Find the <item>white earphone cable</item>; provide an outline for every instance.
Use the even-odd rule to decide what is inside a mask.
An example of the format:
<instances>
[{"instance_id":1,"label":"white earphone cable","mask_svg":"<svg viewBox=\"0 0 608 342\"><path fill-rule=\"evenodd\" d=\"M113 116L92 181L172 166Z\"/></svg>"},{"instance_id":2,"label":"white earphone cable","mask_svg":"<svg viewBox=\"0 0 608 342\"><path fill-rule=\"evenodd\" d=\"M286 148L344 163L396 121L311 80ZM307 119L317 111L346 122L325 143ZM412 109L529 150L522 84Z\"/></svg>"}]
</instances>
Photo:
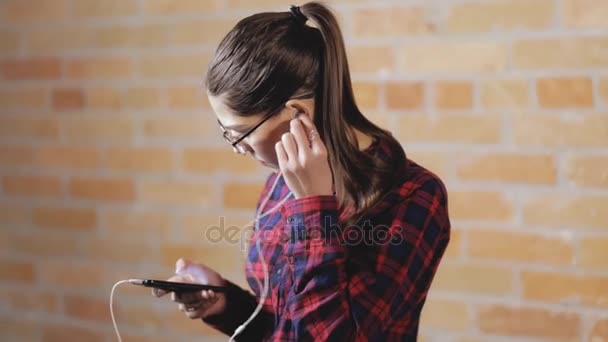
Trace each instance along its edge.
<instances>
[{"instance_id":1,"label":"white earphone cable","mask_svg":"<svg viewBox=\"0 0 608 342\"><path fill-rule=\"evenodd\" d=\"M113 308L113 299L115 290L119 285L127 283L131 283L130 282L129 278L125 280L121 280L115 283L112 288L111 290L110 297L110 311L113 325L119 342L122 342L121 336L118 329Z\"/></svg>"},{"instance_id":2,"label":"white earphone cable","mask_svg":"<svg viewBox=\"0 0 608 342\"><path fill-rule=\"evenodd\" d=\"M243 331L246 327L257 315L261 310L269 292L269 277L268 268L264 259L260 243L260 239L256 239L256 247L262 266L264 274L264 279L263 292L257 307L248 319L235 330L229 341L234 341L234 338ZM253 223L254 225L254 231L256 225L260 219L272 213L286 202L292 194L291 190L279 203L265 213L261 214L268 201L272 195L275 189L279 179L282 176L279 172L272 187L256 212L255 219L245 226L247 226ZM117 282L112 286L109 305L113 326L119 342L122 342L122 338L118 329L113 308L113 299L115 290L119 285L129 283L136 283L138 279L125 279ZM258 286L261 287L259 281L258 279ZM255 237L255 232L253 236Z\"/></svg>"},{"instance_id":3,"label":"white earphone cable","mask_svg":"<svg viewBox=\"0 0 608 342\"><path fill-rule=\"evenodd\" d=\"M260 261L262 264L264 275L264 282L262 295L256 308L249 318L235 330L234 334L230 338L229 342L233 342L236 336L242 332L246 327L258 314L261 310L268 295L269 289L269 272L262 251L260 243L260 239L256 239L256 247ZM292 194L291 190L279 203L278 203L271 209L261 215L260 214L264 208L274 191L280 177L283 175L279 172L270 191L263 201L261 203L254 220L249 223L254 223L254 229L260 219L272 213L286 202ZM259 280L258 282L258 287L260 287ZM255 232L253 236L255 237Z\"/></svg>"}]
</instances>

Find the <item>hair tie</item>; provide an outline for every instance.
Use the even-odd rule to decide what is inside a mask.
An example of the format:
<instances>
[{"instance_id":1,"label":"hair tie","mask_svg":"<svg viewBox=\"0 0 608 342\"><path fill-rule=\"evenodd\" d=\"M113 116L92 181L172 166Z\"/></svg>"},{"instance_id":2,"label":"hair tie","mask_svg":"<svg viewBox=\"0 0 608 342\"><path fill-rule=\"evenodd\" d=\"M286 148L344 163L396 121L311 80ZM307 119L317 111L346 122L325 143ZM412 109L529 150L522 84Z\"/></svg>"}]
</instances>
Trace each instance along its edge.
<instances>
[{"instance_id":1,"label":"hair tie","mask_svg":"<svg viewBox=\"0 0 608 342\"><path fill-rule=\"evenodd\" d=\"M289 10L291 14L294 18L299 24L304 25L308 19L305 15L303 15L299 7L300 6L291 5Z\"/></svg>"}]
</instances>

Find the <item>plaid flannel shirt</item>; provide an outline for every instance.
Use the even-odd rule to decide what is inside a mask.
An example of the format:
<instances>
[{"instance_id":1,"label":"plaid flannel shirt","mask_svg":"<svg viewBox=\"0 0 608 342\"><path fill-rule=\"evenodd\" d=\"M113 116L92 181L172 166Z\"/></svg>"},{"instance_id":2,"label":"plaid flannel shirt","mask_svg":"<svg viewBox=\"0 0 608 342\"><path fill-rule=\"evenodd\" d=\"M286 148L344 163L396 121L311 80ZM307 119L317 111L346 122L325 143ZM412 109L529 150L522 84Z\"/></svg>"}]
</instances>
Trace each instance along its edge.
<instances>
[{"instance_id":1,"label":"plaid flannel shirt","mask_svg":"<svg viewBox=\"0 0 608 342\"><path fill-rule=\"evenodd\" d=\"M263 288L264 274L254 239L262 238L262 252L268 267L270 284L269 291L262 310L235 340L240 341L340 341L415 341L418 333L419 319L432 280L449 241L450 233L446 191L442 182L436 175L409 159L396 176L404 180L366 215L358 227L341 228L336 225L341 216L335 196L315 196L298 199L291 198L274 213L262 218L255 233L251 236L246 269L247 280L254 294L230 282L226 296L228 304L224 313L204 318L204 322L230 336L250 316L258 304ZM264 210L272 208L289 193L289 189L281 176ZM393 154L388 144L376 141L366 151L386 160ZM278 174L273 172L269 177L259 200L267 196Z\"/></svg>"}]
</instances>

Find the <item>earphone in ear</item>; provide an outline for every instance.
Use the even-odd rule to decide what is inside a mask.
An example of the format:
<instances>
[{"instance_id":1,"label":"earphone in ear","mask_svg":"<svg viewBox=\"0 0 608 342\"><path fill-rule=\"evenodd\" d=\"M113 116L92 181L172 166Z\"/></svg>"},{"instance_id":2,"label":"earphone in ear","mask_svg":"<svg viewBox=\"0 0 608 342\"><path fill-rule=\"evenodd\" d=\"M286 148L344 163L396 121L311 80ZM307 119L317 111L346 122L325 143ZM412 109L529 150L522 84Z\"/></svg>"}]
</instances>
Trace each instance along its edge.
<instances>
[{"instance_id":1,"label":"earphone in ear","mask_svg":"<svg viewBox=\"0 0 608 342\"><path fill-rule=\"evenodd\" d=\"M294 114L293 113L293 117L292 119L298 118L300 115L304 115L306 113L300 110L298 108Z\"/></svg>"}]
</instances>

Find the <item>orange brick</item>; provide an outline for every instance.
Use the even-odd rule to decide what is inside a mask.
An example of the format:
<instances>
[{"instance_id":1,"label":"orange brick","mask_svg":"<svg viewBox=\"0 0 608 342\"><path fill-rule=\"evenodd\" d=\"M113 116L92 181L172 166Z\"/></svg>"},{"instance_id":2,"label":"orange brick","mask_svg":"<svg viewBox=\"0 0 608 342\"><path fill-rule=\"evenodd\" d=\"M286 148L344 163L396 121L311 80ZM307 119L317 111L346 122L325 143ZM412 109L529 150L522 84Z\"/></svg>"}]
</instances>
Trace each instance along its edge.
<instances>
[{"instance_id":1,"label":"orange brick","mask_svg":"<svg viewBox=\"0 0 608 342\"><path fill-rule=\"evenodd\" d=\"M54 58L39 58L35 59L28 59L6 60L1 63L0 66L2 70L2 78L9 80L55 80L61 77L61 60Z\"/></svg>"},{"instance_id":2,"label":"orange brick","mask_svg":"<svg viewBox=\"0 0 608 342\"><path fill-rule=\"evenodd\" d=\"M174 160L172 153L169 149L160 147L114 147L107 150L106 158L107 167L114 170L145 172L165 172L169 171L173 168Z\"/></svg>"},{"instance_id":3,"label":"orange brick","mask_svg":"<svg viewBox=\"0 0 608 342\"><path fill-rule=\"evenodd\" d=\"M23 296L23 289L9 289L5 288L0 294L0 301L11 310L17 311L21 310L29 312L54 313L59 313L59 301L56 294L32 289L28 289L28 296ZM4 330L0 335L5 338Z\"/></svg>"},{"instance_id":4,"label":"orange brick","mask_svg":"<svg viewBox=\"0 0 608 342\"><path fill-rule=\"evenodd\" d=\"M85 90L85 95L86 103L87 107L94 108L115 109L120 109L123 105L123 99L121 92L117 88L103 87L90 87Z\"/></svg>"},{"instance_id":5,"label":"orange brick","mask_svg":"<svg viewBox=\"0 0 608 342\"><path fill-rule=\"evenodd\" d=\"M603 341L604 341L608 340L608 319L601 319L593 323L592 328L592 330L589 339L590 342Z\"/></svg>"},{"instance_id":6,"label":"orange brick","mask_svg":"<svg viewBox=\"0 0 608 342\"><path fill-rule=\"evenodd\" d=\"M202 108L210 108L208 98L205 92L201 87L197 86L196 87L190 86L176 86L168 89L168 99L169 107L179 109Z\"/></svg>"},{"instance_id":7,"label":"orange brick","mask_svg":"<svg viewBox=\"0 0 608 342\"><path fill-rule=\"evenodd\" d=\"M94 58L83 58L71 60L68 62L67 69L67 77L72 79L81 80L89 79L92 80L128 79L133 75L133 64L128 57L124 57L120 58L116 57L96 57Z\"/></svg>"},{"instance_id":8,"label":"orange brick","mask_svg":"<svg viewBox=\"0 0 608 342\"><path fill-rule=\"evenodd\" d=\"M0 204L0 223L5 224L12 224L16 225L29 224L31 221L31 212L29 208L18 206L14 204Z\"/></svg>"},{"instance_id":9,"label":"orange brick","mask_svg":"<svg viewBox=\"0 0 608 342\"><path fill-rule=\"evenodd\" d=\"M160 99L161 95L158 89L142 87L135 88L129 88L123 96L123 102L125 107L134 108L156 108L160 106Z\"/></svg>"},{"instance_id":10,"label":"orange brick","mask_svg":"<svg viewBox=\"0 0 608 342\"><path fill-rule=\"evenodd\" d=\"M523 114L513 116L513 128L514 140L517 145L525 145L560 147L602 147L608 145L608 116L604 114L576 114L574 113L567 116L545 115L538 114L530 115Z\"/></svg>"},{"instance_id":11,"label":"orange brick","mask_svg":"<svg viewBox=\"0 0 608 342\"><path fill-rule=\"evenodd\" d=\"M379 84L372 82L353 82L353 90L355 98L357 105L361 108L377 108L379 99Z\"/></svg>"},{"instance_id":12,"label":"orange brick","mask_svg":"<svg viewBox=\"0 0 608 342\"><path fill-rule=\"evenodd\" d=\"M523 210L523 217L526 224L561 227L576 228L594 228L605 229L608 225L608 213L605 209L608 205L608 197L604 196L586 196L569 193L551 193L553 194L540 195L533 197L526 201Z\"/></svg>"},{"instance_id":13,"label":"orange brick","mask_svg":"<svg viewBox=\"0 0 608 342\"><path fill-rule=\"evenodd\" d=\"M593 107L593 93L591 80L588 78L546 78L537 80L537 94L540 106L548 108L581 107Z\"/></svg>"},{"instance_id":14,"label":"orange brick","mask_svg":"<svg viewBox=\"0 0 608 342\"><path fill-rule=\"evenodd\" d=\"M466 115L446 115L434 117L418 114L404 115L399 118L399 129L396 133L401 140L408 141L418 141L486 144L497 143L501 140L502 123L500 117L496 116Z\"/></svg>"},{"instance_id":15,"label":"orange brick","mask_svg":"<svg viewBox=\"0 0 608 342\"><path fill-rule=\"evenodd\" d=\"M440 266L433 282L432 289L437 290L444 290L464 292L476 294L488 294L503 295L512 293L514 286L514 276L512 270L504 267L487 266L483 265L469 263L465 264L461 263L451 263L444 262Z\"/></svg>"},{"instance_id":16,"label":"orange brick","mask_svg":"<svg viewBox=\"0 0 608 342\"><path fill-rule=\"evenodd\" d=\"M63 195L62 183L61 178L49 176L16 176L4 176L2 179L2 185L5 194L11 195L26 196L59 197Z\"/></svg>"},{"instance_id":17,"label":"orange brick","mask_svg":"<svg viewBox=\"0 0 608 342\"><path fill-rule=\"evenodd\" d=\"M14 53L18 51L20 43L20 33L18 32L0 29L0 52L5 53Z\"/></svg>"},{"instance_id":18,"label":"orange brick","mask_svg":"<svg viewBox=\"0 0 608 342\"><path fill-rule=\"evenodd\" d=\"M573 242L557 237L545 237L541 235L508 231L490 230L481 230L475 229L466 231L467 241L466 249L469 256L475 259L487 259L503 261L514 261L528 264L534 263L571 266L575 259L575 254Z\"/></svg>"},{"instance_id":19,"label":"orange brick","mask_svg":"<svg viewBox=\"0 0 608 342\"><path fill-rule=\"evenodd\" d=\"M535 2L535 6L530 6L528 1L523 0L500 0L487 3L466 3L455 6L451 9L446 26L446 31L460 33L477 32L522 30L524 29L531 30L545 29L552 26L555 8L552 1L548 0L542 0Z\"/></svg>"},{"instance_id":20,"label":"orange brick","mask_svg":"<svg viewBox=\"0 0 608 342\"><path fill-rule=\"evenodd\" d=\"M392 115L386 113L386 111L376 110L367 110L358 103L359 107L365 111L363 114L370 121L376 125L382 128L386 129L391 127Z\"/></svg>"},{"instance_id":21,"label":"orange brick","mask_svg":"<svg viewBox=\"0 0 608 342\"><path fill-rule=\"evenodd\" d=\"M200 245L213 245L217 246L222 245L228 248L236 248L236 246L243 244L247 244L253 230L253 219L251 215L243 215L215 213L207 213L209 214L190 215L186 215L181 218L181 224L179 232L181 238L180 241L195 242L200 241Z\"/></svg>"},{"instance_id":22,"label":"orange brick","mask_svg":"<svg viewBox=\"0 0 608 342\"><path fill-rule=\"evenodd\" d=\"M103 322L107 323L111 322L111 318L107 311L107 307L108 303L106 298L97 298L88 296L76 295L66 295L64 299L66 315L70 318L95 322Z\"/></svg>"},{"instance_id":23,"label":"orange brick","mask_svg":"<svg viewBox=\"0 0 608 342\"><path fill-rule=\"evenodd\" d=\"M200 21L180 21L173 25L173 43L179 45L185 45L189 46L196 45L217 45L223 37L235 26L239 19L229 19L213 18ZM202 69L198 69L200 74Z\"/></svg>"},{"instance_id":24,"label":"orange brick","mask_svg":"<svg viewBox=\"0 0 608 342\"><path fill-rule=\"evenodd\" d=\"M567 27L583 28L604 27L608 27L608 5L605 1L585 0L565 0L562 4L563 17L563 21Z\"/></svg>"},{"instance_id":25,"label":"orange brick","mask_svg":"<svg viewBox=\"0 0 608 342\"><path fill-rule=\"evenodd\" d=\"M217 127L215 119L202 117L198 115L195 117L174 117L170 118L166 117L152 118L145 119L143 122L143 133L148 138L201 138L209 135L210 134L216 134L219 138L221 135L221 130Z\"/></svg>"},{"instance_id":26,"label":"orange brick","mask_svg":"<svg viewBox=\"0 0 608 342\"><path fill-rule=\"evenodd\" d=\"M14 146L6 145L0 147L0 164L4 166L22 166L31 165L34 160L34 150L29 147L12 145Z\"/></svg>"},{"instance_id":27,"label":"orange brick","mask_svg":"<svg viewBox=\"0 0 608 342\"><path fill-rule=\"evenodd\" d=\"M608 277L602 277L586 275L577 276L576 275L540 272L523 272L522 277L523 295L525 299L574 305L582 305L596 307L608 307L608 295L605 290L608 286Z\"/></svg>"},{"instance_id":28,"label":"orange brick","mask_svg":"<svg viewBox=\"0 0 608 342\"><path fill-rule=\"evenodd\" d=\"M403 44L398 48L397 71L409 73L413 72L430 73L469 73L473 72L477 73L496 72L505 70L507 63L507 56L508 52L506 46L500 43L493 42L473 41L460 41L456 42L440 42Z\"/></svg>"},{"instance_id":29,"label":"orange brick","mask_svg":"<svg viewBox=\"0 0 608 342\"><path fill-rule=\"evenodd\" d=\"M169 45L169 38L171 27L167 25L150 24L139 26L113 26L104 28L100 28L94 31L95 39L95 46L99 48L161 48Z\"/></svg>"},{"instance_id":30,"label":"orange brick","mask_svg":"<svg viewBox=\"0 0 608 342\"><path fill-rule=\"evenodd\" d=\"M530 102L529 99L528 85L526 80L508 79L502 79L500 80L490 80L482 81L480 92L481 103L484 108L494 109L497 108L523 108L528 107Z\"/></svg>"},{"instance_id":31,"label":"orange brick","mask_svg":"<svg viewBox=\"0 0 608 342\"><path fill-rule=\"evenodd\" d=\"M195 183L183 181L157 181L147 180L142 182L139 194L142 201L162 204L189 205L200 207L212 206L217 205L218 194L216 187L211 184L201 183Z\"/></svg>"},{"instance_id":32,"label":"orange brick","mask_svg":"<svg viewBox=\"0 0 608 342\"><path fill-rule=\"evenodd\" d=\"M255 183L248 183L232 182L224 185L224 189L223 204L225 208L244 209L250 209L255 207L263 189L263 182Z\"/></svg>"},{"instance_id":33,"label":"orange brick","mask_svg":"<svg viewBox=\"0 0 608 342\"><path fill-rule=\"evenodd\" d=\"M464 232L460 229L452 228L450 234L450 240L447 248L445 253L445 257L450 260L453 260L461 257L463 248L463 238Z\"/></svg>"},{"instance_id":34,"label":"orange brick","mask_svg":"<svg viewBox=\"0 0 608 342\"><path fill-rule=\"evenodd\" d=\"M429 298L425 304L421 316L421 321L425 327L433 330L437 329L455 331L467 331L472 325L469 318L467 303L462 301Z\"/></svg>"},{"instance_id":35,"label":"orange brick","mask_svg":"<svg viewBox=\"0 0 608 342\"><path fill-rule=\"evenodd\" d=\"M101 2L94 0L82 0L77 2L72 3L72 15L79 17L92 17L103 16L108 17L133 15L137 14L138 8L137 1L133 0L109 0Z\"/></svg>"},{"instance_id":36,"label":"orange brick","mask_svg":"<svg viewBox=\"0 0 608 342\"><path fill-rule=\"evenodd\" d=\"M221 246L215 246L207 245L203 247L197 244L164 244L160 250L163 265L169 268L175 267L174 265L179 258L185 258L196 262L200 262L206 264L210 267L225 270L242 270L243 262L240 252L237 248L232 249Z\"/></svg>"},{"instance_id":37,"label":"orange brick","mask_svg":"<svg viewBox=\"0 0 608 342\"><path fill-rule=\"evenodd\" d=\"M347 55L349 66L352 73L376 73L384 70L388 71L393 69L395 64L395 54L393 48L388 46L375 46L371 47L367 46L356 46L352 47L347 47Z\"/></svg>"},{"instance_id":38,"label":"orange brick","mask_svg":"<svg viewBox=\"0 0 608 342\"><path fill-rule=\"evenodd\" d=\"M82 89L54 89L52 93L52 99L53 109L58 111L69 110L78 110L84 108L84 95Z\"/></svg>"},{"instance_id":39,"label":"orange brick","mask_svg":"<svg viewBox=\"0 0 608 342\"><path fill-rule=\"evenodd\" d=\"M84 243L83 249L84 251L83 256L91 260L105 260L116 263L133 265L147 262L157 264L160 260L155 246L154 249L147 244L137 241L126 242L118 240L114 237L109 238L91 238Z\"/></svg>"},{"instance_id":40,"label":"orange brick","mask_svg":"<svg viewBox=\"0 0 608 342\"><path fill-rule=\"evenodd\" d=\"M33 157L34 161L33 164L40 167L55 169L92 169L97 168L100 164L100 154L98 149L94 148L67 146L51 146L48 145L37 148Z\"/></svg>"},{"instance_id":41,"label":"orange brick","mask_svg":"<svg viewBox=\"0 0 608 342\"><path fill-rule=\"evenodd\" d=\"M262 7L271 7L284 6L284 1L276 0L258 0L254 1L246 0L227 0L226 3L227 8L234 9L247 9L256 8L258 9Z\"/></svg>"},{"instance_id":42,"label":"orange brick","mask_svg":"<svg viewBox=\"0 0 608 342\"><path fill-rule=\"evenodd\" d=\"M31 262L22 262L3 259L4 260L0 260L0 278L3 283L34 283L36 278L34 266Z\"/></svg>"},{"instance_id":43,"label":"orange brick","mask_svg":"<svg viewBox=\"0 0 608 342\"><path fill-rule=\"evenodd\" d=\"M577 155L571 156L567 159L567 169L566 171L568 179L572 183L580 186L595 187L608 187L608 156L582 155Z\"/></svg>"},{"instance_id":44,"label":"orange brick","mask_svg":"<svg viewBox=\"0 0 608 342\"><path fill-rule=\"evenodd\" d=\"M69 185L69 192L71 196L78 198L83 198L110 201L132 201L135 197L135 186L132 179L108 179L78 178L71 178Z\"/></svg>"},{"instance_id":45,"label":"orange brick","mask_svg":"<svg viewBox=\"0 0 608 342\"><path fill-rule=\"evenodd\" d=\"M160 330L163 325L163 316L159 310L158 305L154 305L154 297L145 302L136 302L138 303L123 301L125 302L117 302L114 309L115 311L116 320L126 326L142 329L142 328L153 329L158 329ZM175 304L171 302L167 302L166 304ZM183 316L181 317L187 320L189 319Z\"/></svg>"},{"instance_id":46,"label":"orange brick","mask_svg":"<svg viewBox=\"0 0 608 342\"><path fill-rule=\"evenodd\" d=\"M589 237L582 239L580 246L580 254L577 261L580 266L586 269L608 270L608 237ZM608 227L606 224L604 228Z\"/></svg>"},{"instance_id":47,"label":"orange brick","mask_svg":"<svg viewBox=\"0 0 608 342\"><path fill-rule=\"evenodd\" d=\"M40 207L34 209L33 218L34 224L44 228L55 228L75 230L91 230L95 229L97 222L96 210L88 208L64 207Z\"/></svg>"},{"instance_id":48,"label":"orange brick","mask_svg":"<svg viewBox=\"0 0 608 342\"><path fill-rule=\"evenodd\" d=\"M447 153L433 150L421 150L410 148L407 151L408 158L413 160L418 164L423 166L439 176L443 179L448 177L451 171L451 159Z\"/></svg>"},{"instance_id":49,"label":"orange brick","mask_svg":"<svg viewBox=\"0 0 608 342\"><path fill-rule=\"evenodd\" d=\"M189 14L194 13L206 13L220 9L219 3L214 1L183 0L178 2L170 0L149 0L145 2L144 10L147 14L156 15L172 15L185 13Z\"/></svg>"},{"instance_id":50,"label":"orange brick","mask_svg":"<svg viewBox=\"0 0 608 342\"><path fill-rule=\"evenodd\" d=\"M532 337L563 340L564 339L575 340L580 336L581 324L580 317L575 313L560 313L537 309L521 307L514 307L494 305L485 305L478 308L478 316L479 328L482 332L487 333L510 336Z\"/></svg>"},{"instance_id":51,"label":"orange brick","mask_svg":"<svg viewBox=\"0 0 608 342\"><path fill-rule=\"evenodd\" d=\"M77 263L73 261L40 261L38 267L40 274L40 281L43 286L61 288L67 291L72 290L79 290L86 289L90 291L98 290L101 291L106 291L103 268L96 263L84 264L86 263Z\"/></svg>"},{"instance_id":52,"label":"orange brick","mask_svg":"<svg viewBox=\"0 0 608 342\"><path fill-rule=\"evenodd\" d=\"M0 17L3 21L14 24L21 24L35 22L52 22L67 19L69 12L69 4L67 0L37 0L36 6L31 6L26 2L15 0L6 0L2 6Z\"/></svg>"},{"instance_id":53,"label":"orange brick","mask_svg":"<svg viewBox=\"0 0 608 342\"><path fill-rule=\"evenodd\" d=\"M78 326L52 324L54 325L46 325L42 331L42 340L45 342L60 342L73 340L74 341L82 341L101 342L105 341L105 335L102 331L89 328L76 327Z\"/></svg>"},{"instance_id":54,"label":"orange brick","mask_svg":"<svg viewBox=\"0 0 608 342\"><path fill-rule=\"evenodd\" d=\"M24 40L26 44L28 52L37 55L52 55L67 51L88 48L95 48L98 44L95 30L83 27L82 25L51 27L46 25L41 28L33 28L23 33Z\"/></svg>"},{"instance_id":55,"label":"orange brick","mask_svg":"<svg viewBox=\"0 0 608 342\"><path fill-rule=\"evenodd\" d=\"M183 77L195 79L199 79L210 59L210 54L200 54L174 55L163 55L145 56L139 61L139 75L146 78L167 79L183 78ZM201 90L203 94L205 93Z\"/></svg>"},{"instance_id":56,"label":"orange brick","mask_svg":"<svg viewBox=\"0 0 608 342\"><path fill-rule=\"evenodd\" d=\"M556 162L553 156L549 155L526 155L510 153L498 153L489 155L472 155L462 158L457 161L457 174L460 179L470 181L486 181L513 182L535 184L555 184L557 171Z\"/></svg>"},{"instance_id":57,"label":"orange brick","mask_svg":"<svg viewBox=\"0 0 608 342\"><path fill-rule=\"evenodd\" d=\"M170 234L170 230L174 228L171 224L171 218L165 211L148 212L144 212L129 210L116 210L102 213L101 220L104 230L108 232L108 236L119 236L123 239L130 238L140 240L145 236L149 240L166 240Z\"/></svg>"},{"instance_id":58,"label":"orange brick","mask_svg":"<svg viewBox=\"0 0 608 342\"><path fill-rule=\"evenodd\" d=\"M188 334L189 338L188 339L196 338L196 336L204 336L206 341L220 341L226 338L222 333L206 324L200 324L195 320L184 319L184 317L182 313L176 310L173 310L167 314L168 313L163 313L162 321L164 330L168 331L170 335L168 336L174 336L177 334Z\"/></svg>"},{"instance_id":59,"label":"orange brick","mask_svg":"<svg viewBox=\"0 0 608 342\"><path fill-rule=\"evenodd\" d=\"M608 39L604 36L584 36L572 38L558 38L530 39L514 42L512 49L512 62L514 67L520 69L537 69L542 70L561 69L600 68L608 66L608 53L601 47L608 45Z\"/></svg>"},{"instance_id":60,"label":"orange brick","mask_svg":"<svg viewBox=\"0 0 608 342\"><path fill-rule=\"evenodd\" d=\"M4 316L0 318L0 335L4 341L33 341L41 339L39 331L40 322L22 317L15 317L15 318Z\"/></svg>"},{"instance_id":61,"label":"orange brick","mask_svg":"<svg viewBox=\"0 0 608 342\"><path fill-rule=\"evenodd\" d=\"M493 220L505 221L510 220L513 215L514 210L512 201L507 198L502 194L498 192L488 191L465 191L453 190L450 194L450 216L456 219L470 219Z\"/></svg>"},{"instance_id":62,"label":"orange brick","mask_svg":"<svg viewBox=\"0 0 608 342\"><path fill-rule=\"evenodd\" d=\"M47 89L43 88L15 88L11 89L6 89L0 90L0 108L37 109L41 109L46 108L49 102L49 93Z\"/></svg>"},{"instance_id":63,"label":"orange brick","mask_svg":"<svg viewBox=\"0 0 608 342\"><path fill-rule=\"evenodd\" d=\"M21 116L14 117L6 116L0 117L0 135L5 137L28 138L36 138L56 140L59 138L59 126L57 121L52 118L29 118Z\"/></svg>"},{"instance_id":64,"label":"orange brick","mask_svg":"<svg viewBox=\"0 0 608 342\"><path fill-rule=\"evenodd\" d=\"M120 143L128 142L132 140L134 132L134 128L132 122L129 118L122 115L118 115L112 116L108 115L103 117L85 116L79 116L63 117L61 123L64 129L65 135L69 143L86 143L97 142Z\"/></svg>"},{"instance_id":65,"label":"orange brick","mask_svg":"<svg viewBox=\"0 0 608 342\"><path fill-rule=\"evenodd\" d=\"M422 106L424 99L424 87L422 83L418 82L391 82L386 85L386 96L387 106L392 109L412 109L419 108Z\"/></svg>"},{"instance_id":66,"label":"orange brick","mask_svg":"<svg viewBox=\"0 0 608 342\"><path fill-rule=\"evenodd\" d=\"M159 335L159 333L143 333L137 334L129 332L121 332L121 336L125 341L134 342L166 342L168 337L166 336Z\"/></svg>"},{"instance_id":67,"label":"orange brick","mask_svg":"<svg viewBox=\"0 0 608 342\"><path fill-rule=\"evenodd\" d=\"M473 104L473 84L468 81L443 81L435 84L435 107L442 109L470 109Z\"/></svg>"},{"instance_id":68,"label":"orange brick","mask_svg":"<svg viewBox=\"0 0 608 342\"><path fill-rule=\"evenodd\" d=\"M598 85L598 89L599 101L605 104L608 104L608 78L606 79L600 79Z\"/></svg>"},{"instance_id":69,"label":"orange brick","mask_svg":"<svg viewBox=\"0 0 608 342\"><path fill-rule=\"evenodd\" d=\"M34 235L21 232L9 235L7 240L11 241L6 249L12 253L43 258L52 257L70 257L77 258L82 256L81 240L74 236L62 236L53 231L50 232L37 230Z\"/></svg>"},{"instance_id":70,"label":"orange brick","mask_svg":"<svg viewBox=\"0 0 608 342\"><path fill-rule=\"evenodd\" d=\"M253 159L234 154L226 148L212 149L191 149L183 150L181 167L187 172L200 173L211 173L220 172L223 174L229 173L236 174L246 174L254 172L258 169L258 164ZM208 161L213 161L212 163Z\"/></svg>"},{"instance_id":71,"label":"orange brick","mask_svg":"<svg viewBox=\"0 0 608 342\"><path fill-rule=\"evenodd\" d=\"M435 31L434 25L427 20L425 9L421 7L387 7L383 8L364 8L355 10L353 14L353 24L354 35L358 37L369 37L382 38L392 36L417 35Z\"/></svg>"}]
</instances>

